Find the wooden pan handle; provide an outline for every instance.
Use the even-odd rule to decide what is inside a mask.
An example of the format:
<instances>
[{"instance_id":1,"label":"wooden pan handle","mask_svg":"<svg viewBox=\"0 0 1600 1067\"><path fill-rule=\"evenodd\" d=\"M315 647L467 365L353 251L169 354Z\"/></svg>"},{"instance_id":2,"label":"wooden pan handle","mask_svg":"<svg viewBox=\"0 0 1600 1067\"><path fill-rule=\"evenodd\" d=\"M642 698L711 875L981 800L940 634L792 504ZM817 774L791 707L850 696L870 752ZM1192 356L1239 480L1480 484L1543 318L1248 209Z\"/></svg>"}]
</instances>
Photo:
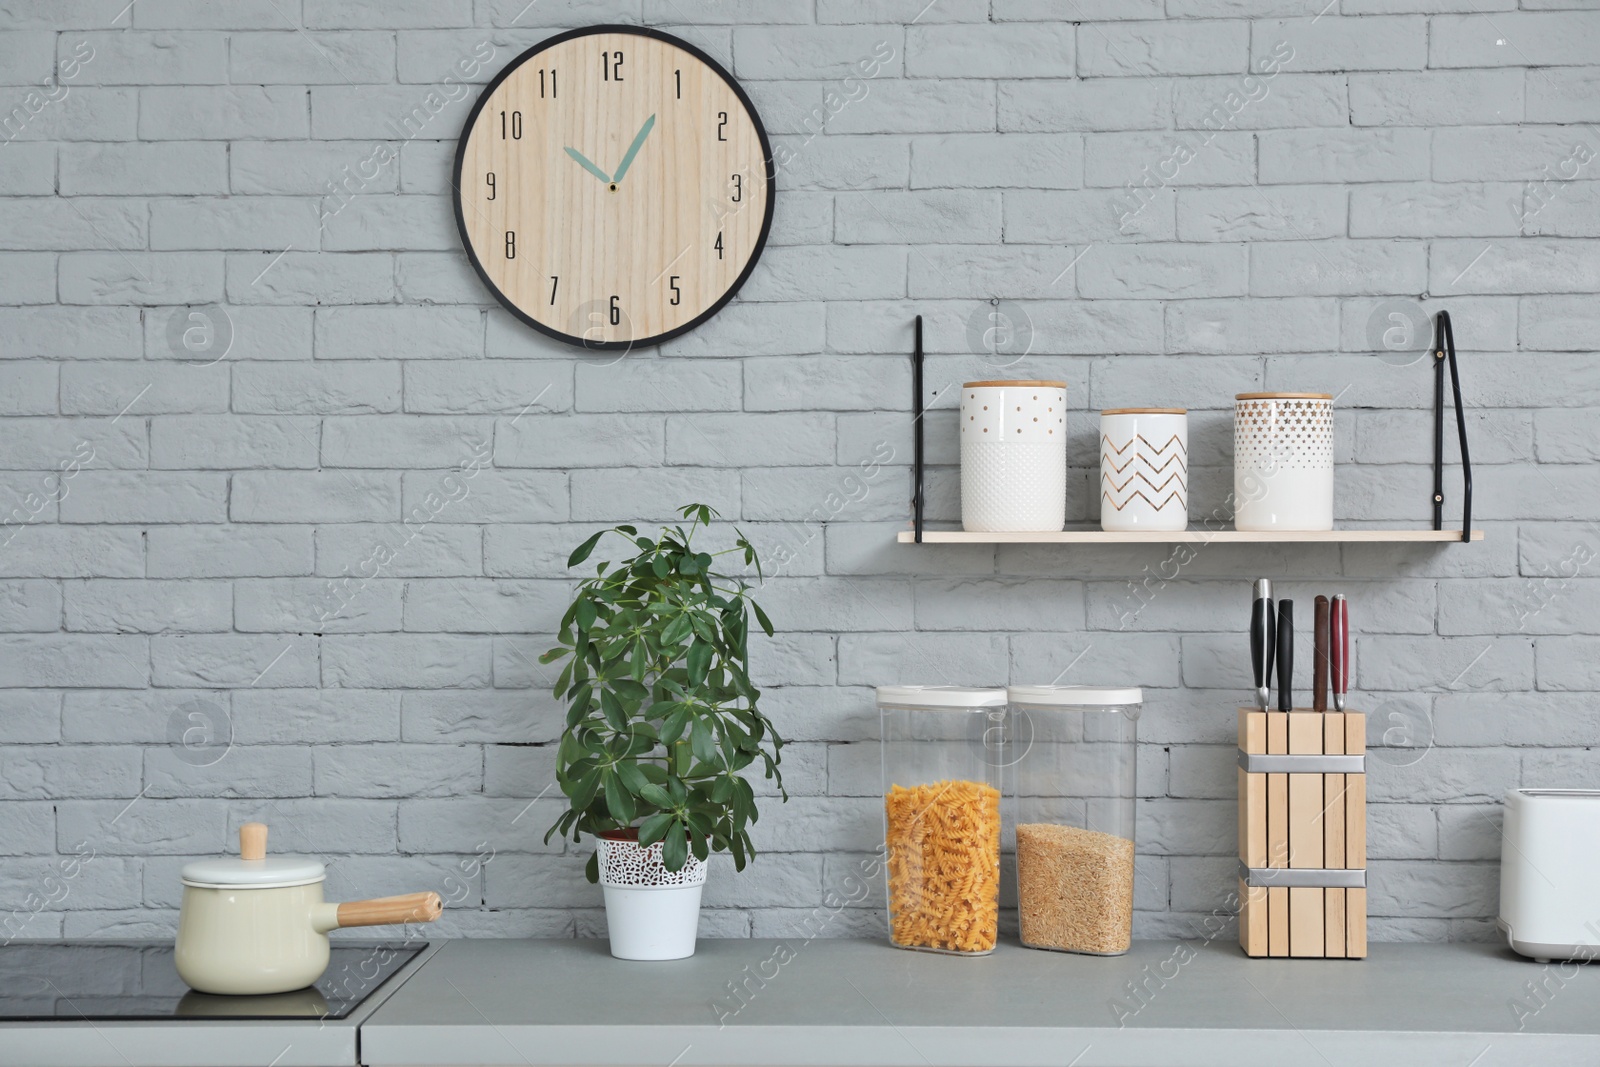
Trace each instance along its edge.
<instances>
[{"instance_id":1,"label":"wooden pan handle","mask_svg":"<svg viewBox=\"0 0 1600 1067\"><path fill-rule=\"evenodd\" d=\"M265 860L268 829L266 824L258 822L251 822L240 825L240 857L244 860Z\"/></svg>"},{"instance_id":2,"label":"wooden pan handle","mask_svg":"<svg viewBox=\"0 0 1600 1067\"><path fill-rule=\"evenodd\" d=\"M337 906L338 927L371 926L435 921L442 912L442 901L438 893L430 891L361 901L345 902Z\"/></svg>"}]
</instances>

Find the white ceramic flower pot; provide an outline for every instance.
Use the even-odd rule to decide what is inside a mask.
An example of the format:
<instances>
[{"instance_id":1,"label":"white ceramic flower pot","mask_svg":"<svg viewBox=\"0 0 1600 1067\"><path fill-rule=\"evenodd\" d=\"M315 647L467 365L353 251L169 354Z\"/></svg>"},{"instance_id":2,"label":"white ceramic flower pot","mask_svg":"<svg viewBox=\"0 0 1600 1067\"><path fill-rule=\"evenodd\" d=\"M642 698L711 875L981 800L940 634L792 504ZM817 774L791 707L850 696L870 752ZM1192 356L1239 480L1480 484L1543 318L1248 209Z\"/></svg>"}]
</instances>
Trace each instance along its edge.
<instances>
[{"instance_id":1,"label":"white ceramic flower pot","mask_svg":"<svg viewBox=\"0 0 1600 1067\"><path fill-rule=\"evenodd\" d=\"M611 953L615 958L631 960L672 960L694 955L702 890L708 866L691 854L682 871L668 872L662 860L662 846L659 842L643 849L633 840L601 837L598 841L600 880L603 888Z\"/></svg>"},{"instance_id":2,"label":"white ceramic flower pot","mask_svg":"<svg viewBox=\"0 0 1600 1067\"><path fill-rule=\"evenodd\" d=\"M1315 393L1247 393L1236 396L1234 480L1235 527L1242 531L1324 531L1333 529L1333 412L1331 395Z\"/></svg>"},{"instance_id":3,"label":"white ceramic flower pot","mask_svg":"<svg viewBox=\"0 0 1600 1067\"><path fill-rule=\"evenodd\" d=\"M976 381L963 384L960 407L960 443L962 518L964 530L987 532L1058 532L1065 524L1066 472L1065 383L1056 381Z\"/></svg>"},{"instance_id":4,"label":"white ceramic flower pot","mask_svg":"<svg viewBox=\"0 0 1600 1067\"><path fill-rule=\"evenodd\" d=\"M1187 528L1188 483L1187 420L1186 409L1127 408L1102 410L1100 421L1100 489L1101 525L1105 531L1181 531Z\"/></svg>"}]
</instances>

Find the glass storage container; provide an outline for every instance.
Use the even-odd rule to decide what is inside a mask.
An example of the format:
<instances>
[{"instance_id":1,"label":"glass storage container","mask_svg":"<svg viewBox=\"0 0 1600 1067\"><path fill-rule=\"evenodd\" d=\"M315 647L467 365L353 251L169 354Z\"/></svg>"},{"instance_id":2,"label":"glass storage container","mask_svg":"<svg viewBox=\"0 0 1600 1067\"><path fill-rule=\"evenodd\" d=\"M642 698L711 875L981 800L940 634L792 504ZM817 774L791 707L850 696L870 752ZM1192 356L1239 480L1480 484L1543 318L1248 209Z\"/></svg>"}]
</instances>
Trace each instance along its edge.
<instances>
[{"instance_id":1,"label":"glass storage container","mask_svg":"<svg viewBox=\"0 0 1600 1067\"><path fill-rule=\"evenodd\" d=\"M1027 947L1101 955L1119 955L1130 948L1134 889L1136 725L1143 701L1140 688L1097 688L1074 686L1010 686L1009 809L1014 820L1020 936Z\"/></svg>"},{"instance_id":2,"label":"glass storage container","mask_svg":"<svg viewBox=\"0 0 1600 1067\"><path fill-rule=\"evenodd\" d=\"M999 775L1007 712L1005 690L940 686L887 686L876 689L881 722L888 916L891 943L899 947L965 955L987 954L994 949L997 940L1001 829Z\"/></svg>"}]
</instances>

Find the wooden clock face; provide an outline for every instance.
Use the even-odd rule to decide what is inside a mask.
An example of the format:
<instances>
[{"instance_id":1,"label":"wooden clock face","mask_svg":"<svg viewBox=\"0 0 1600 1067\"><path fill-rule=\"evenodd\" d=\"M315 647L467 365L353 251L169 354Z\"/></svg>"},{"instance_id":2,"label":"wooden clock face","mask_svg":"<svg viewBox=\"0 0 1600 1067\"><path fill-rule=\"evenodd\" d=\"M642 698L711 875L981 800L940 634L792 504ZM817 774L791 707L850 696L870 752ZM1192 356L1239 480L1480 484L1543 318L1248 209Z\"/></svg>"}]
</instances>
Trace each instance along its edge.
<instances>
[{"instance_id":1,"label":"wooden clock face","mask_svg":"<svg viewBox=\"0 0 1600 1067\"><path fill-rule=\"evenodd\" d=\"M560 340L589 348L616 349L657 343L700 325L733 296L753 268L771 227L773 174L770 147L756 112L744 92L716 62L684 41L644 28L608 26L561 33L524 52L485 88L468 120L457 151L454 179L456 217L472 264L497 298L527 323Z\"/></svg>"}]
</instances>

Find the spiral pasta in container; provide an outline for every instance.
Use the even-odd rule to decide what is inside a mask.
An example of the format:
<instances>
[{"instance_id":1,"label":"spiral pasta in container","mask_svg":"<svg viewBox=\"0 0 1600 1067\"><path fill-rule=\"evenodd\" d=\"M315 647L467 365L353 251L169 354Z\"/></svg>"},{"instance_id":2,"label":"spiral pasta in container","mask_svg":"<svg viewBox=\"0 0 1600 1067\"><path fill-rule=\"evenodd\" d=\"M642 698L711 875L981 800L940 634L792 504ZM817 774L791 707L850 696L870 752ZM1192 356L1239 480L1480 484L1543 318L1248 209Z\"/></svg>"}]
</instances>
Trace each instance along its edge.
<instances>
[{"instance_id":1,"label":"spiral pasta in container","mask_svg":"<svg viewBox=\"0 0 1600 1067\"><path fill-rule=\"evenodd\" d=\"M1006 712L1006 690L904 685L878 687L884 791L888 921L891 943L899 947L960 955L981 955L991 952L997 944L1001 835L999 779Z\"/></svg>"}]
</instances>

